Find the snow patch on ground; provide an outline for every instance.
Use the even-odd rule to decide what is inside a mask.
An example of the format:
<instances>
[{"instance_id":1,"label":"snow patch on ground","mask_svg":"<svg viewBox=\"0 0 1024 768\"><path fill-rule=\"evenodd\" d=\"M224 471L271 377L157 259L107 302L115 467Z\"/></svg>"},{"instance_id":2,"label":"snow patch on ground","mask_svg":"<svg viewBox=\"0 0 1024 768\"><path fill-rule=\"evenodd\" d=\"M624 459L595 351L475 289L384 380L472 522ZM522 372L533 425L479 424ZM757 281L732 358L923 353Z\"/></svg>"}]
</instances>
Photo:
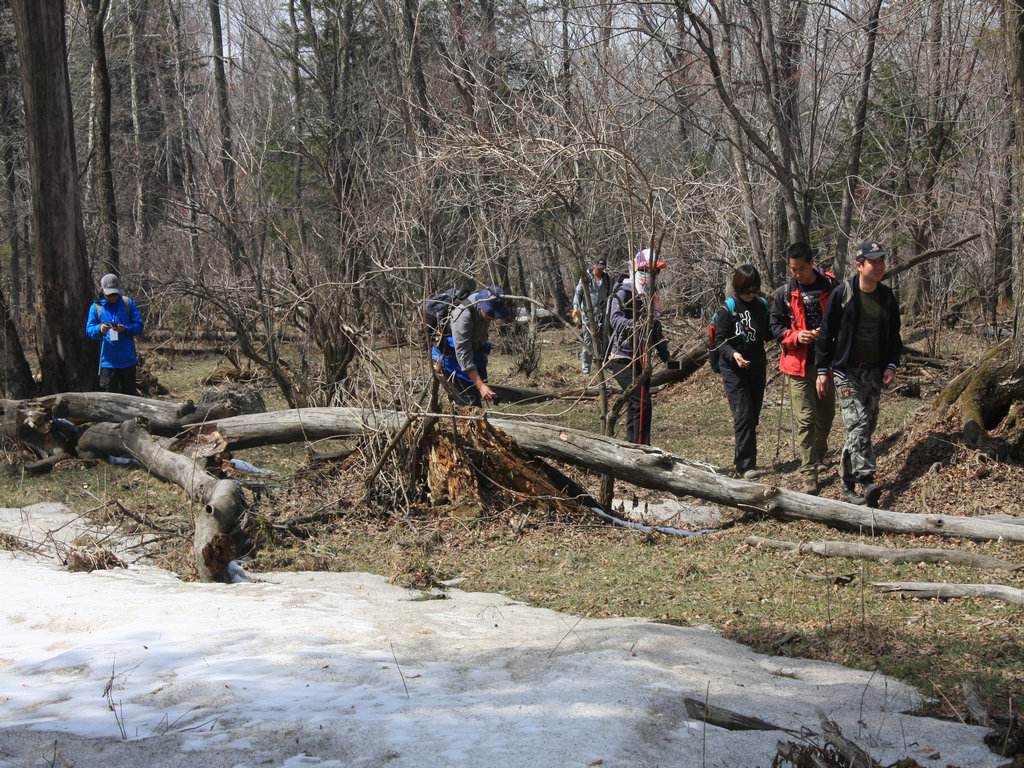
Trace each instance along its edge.
<instances>
[{"instance_id":1,"label":"snow patch on ground","mask_svg":"<svg viewBox=\"0 0 1024 768\"><path fill-rule=\"evenodd\" d=\"M529 766L644 765L769 766L782 732L732 732L687 719L682 699L692 697L769 721L785 729L818 731L819 713L826 714L884 764L909 755L925 765L996 766L1001 761L984 746L980 728L900 714L920 703L917 691L893 679L825 663L762 656L707 629L674 627L633 619L590 620L526 606L499 595L451 591L449 599L424 601L376 576L358 573L272 573L253 585L190 584L152 567L70 574L51 563L0 552L0 767L51 764L55 754L77 767L282 766Z\"/></svg>"}]
</instances>

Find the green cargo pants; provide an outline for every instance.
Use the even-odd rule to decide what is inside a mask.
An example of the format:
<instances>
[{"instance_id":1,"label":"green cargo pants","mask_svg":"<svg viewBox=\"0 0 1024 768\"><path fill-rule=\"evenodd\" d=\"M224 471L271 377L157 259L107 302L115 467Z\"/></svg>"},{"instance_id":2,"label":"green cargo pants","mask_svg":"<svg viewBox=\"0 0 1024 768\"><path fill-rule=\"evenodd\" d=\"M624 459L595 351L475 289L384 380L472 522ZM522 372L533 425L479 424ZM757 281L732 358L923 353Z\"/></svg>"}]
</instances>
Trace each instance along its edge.
<instances>
[{"instance_id":1,"label":"green cargo pants","mask_svg":"<svg viewBox=\"0 0 1024 768\"><path fill-rule=\"evenodd\" d=\"M801 463L800 471L806 474L813 474L816 470L816 465L823 461L827 448L828 437L831 430L835 414L835 389L831 382L824 398L818 398L816 390L816 372L810 365L804 377L789 375L789 394L794 417L797 425L798 443Z\"/></svg>"}]
</instances>

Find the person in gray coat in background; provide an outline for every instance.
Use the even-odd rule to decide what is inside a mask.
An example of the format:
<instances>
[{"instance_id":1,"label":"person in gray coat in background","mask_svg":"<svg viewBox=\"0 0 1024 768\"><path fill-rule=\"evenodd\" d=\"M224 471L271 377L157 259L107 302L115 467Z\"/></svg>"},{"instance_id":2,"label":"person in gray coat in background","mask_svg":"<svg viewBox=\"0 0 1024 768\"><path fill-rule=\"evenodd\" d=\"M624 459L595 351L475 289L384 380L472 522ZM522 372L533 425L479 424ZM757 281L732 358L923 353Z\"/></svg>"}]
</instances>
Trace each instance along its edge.
<instances>
[{"instance_id":1,"label":"person in gray coat in background","mask_svg":"<svg viewBox=\"0 0 1024 768\"><path fill-rule=\"evenodd\" d=\"M585 374L591 373L595 337L592 333L592 324L598 343L599 358L603 358L607 343L607 331L605 322L610 291L610 281L605 272L607 261L603 258L594 259L590 272L581 277L576 287L573 300L572 319L581 329L581 371ZM586 294L589 294L590 302L589 310L586 301ZM591 317L589 311L593 311L593 323L589 322Z\"/></svg>"}]
</instances>

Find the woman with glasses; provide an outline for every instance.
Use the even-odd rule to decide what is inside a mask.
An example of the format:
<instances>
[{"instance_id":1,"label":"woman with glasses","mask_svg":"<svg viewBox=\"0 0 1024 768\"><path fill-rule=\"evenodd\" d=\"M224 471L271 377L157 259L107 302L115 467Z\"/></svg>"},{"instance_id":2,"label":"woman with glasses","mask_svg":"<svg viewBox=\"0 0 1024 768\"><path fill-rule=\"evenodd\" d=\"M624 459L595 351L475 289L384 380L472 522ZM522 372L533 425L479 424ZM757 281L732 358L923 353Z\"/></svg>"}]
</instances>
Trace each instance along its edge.
<instances>
[{"instance_id":1,"label":"woman with glasses","mask_svg":"<svg viewBox=\"0 0 1024 768\"><path fill-rule=\"evenodd\" d=\"M719 340L720 370L733 417L735 438L735 467L737 475L749 479L756 479L764 474L757 466L757 447L756 432L762 407L766 382L766 363L765 342L771 339L768 300L760 294L761 278L756 268L748 263L735 268L732 278L733 296L717 314L715 338Z\"/></svg>"}]
</instances>

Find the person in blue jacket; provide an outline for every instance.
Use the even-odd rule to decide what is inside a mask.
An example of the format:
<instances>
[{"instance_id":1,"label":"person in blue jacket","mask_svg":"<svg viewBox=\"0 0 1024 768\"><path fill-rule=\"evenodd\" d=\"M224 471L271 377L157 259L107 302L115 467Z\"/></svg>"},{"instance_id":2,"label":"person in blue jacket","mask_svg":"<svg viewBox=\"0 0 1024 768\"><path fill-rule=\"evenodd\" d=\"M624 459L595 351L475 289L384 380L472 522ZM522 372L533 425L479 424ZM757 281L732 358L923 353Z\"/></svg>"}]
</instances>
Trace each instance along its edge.
<instances>
[{"instance_id":1,"label":"person in blue jacket","mask_svg":"<svg viewBox=\"0 0 1024 768\"><path fill-rule=\"evenodd\" d=\"M89 338L100 342L99 391L136 395L136 372L137 358L134 338L143 332L143 320L135 303L131 298L123 296L117 275L110 273L101 278L101 293L90 307L86 325L86 333Z\"/></svg>"}]
</instances>

